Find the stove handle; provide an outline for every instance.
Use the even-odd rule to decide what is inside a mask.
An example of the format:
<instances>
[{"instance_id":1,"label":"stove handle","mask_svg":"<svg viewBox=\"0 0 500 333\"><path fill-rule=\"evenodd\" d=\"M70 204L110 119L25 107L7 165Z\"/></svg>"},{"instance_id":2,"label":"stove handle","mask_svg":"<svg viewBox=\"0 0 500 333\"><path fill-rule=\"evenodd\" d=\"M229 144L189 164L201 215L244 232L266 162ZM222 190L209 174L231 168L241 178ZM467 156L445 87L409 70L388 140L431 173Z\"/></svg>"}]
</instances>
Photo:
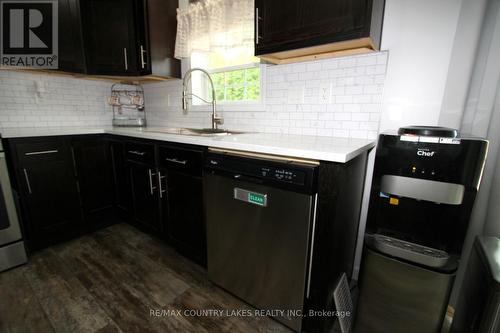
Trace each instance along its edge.
<instances>
[{"instance_id":1,"label":"stove handle","mask_svg":"<svg viewBox=\"0 0 500 333\"><path fill-rule=\"evenodd\" d=\"M31 185L30 183L28 174L27 169L24 168L23 171L26 183L28 189L28 193L31 194L32 194L32 190Z\"/></svg>"}]
</instances>

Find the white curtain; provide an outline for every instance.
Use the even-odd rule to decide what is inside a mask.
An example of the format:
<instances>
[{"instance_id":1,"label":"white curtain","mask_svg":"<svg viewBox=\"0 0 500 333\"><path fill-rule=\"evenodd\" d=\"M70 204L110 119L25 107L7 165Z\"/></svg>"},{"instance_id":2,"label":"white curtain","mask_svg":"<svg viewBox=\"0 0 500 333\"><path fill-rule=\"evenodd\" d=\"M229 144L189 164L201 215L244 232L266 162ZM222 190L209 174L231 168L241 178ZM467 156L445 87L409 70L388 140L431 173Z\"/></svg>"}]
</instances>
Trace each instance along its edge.
<instances>
[{"instance_id":1,"label":"white curtain","mask_svg":"<svg viewBox=\"0 0 500 333\"><path fill-rule=\"evenodd\" d=\"M202 0L191 4L186 9L177 9L177 20L178 24L175 51L175 57L179 59L190 57L193 52L210 52L222 54L229 51L238 49L253 55L254 31L254 16L253 11L254 5L253 0Z\"/></svg>"}]
</instances>

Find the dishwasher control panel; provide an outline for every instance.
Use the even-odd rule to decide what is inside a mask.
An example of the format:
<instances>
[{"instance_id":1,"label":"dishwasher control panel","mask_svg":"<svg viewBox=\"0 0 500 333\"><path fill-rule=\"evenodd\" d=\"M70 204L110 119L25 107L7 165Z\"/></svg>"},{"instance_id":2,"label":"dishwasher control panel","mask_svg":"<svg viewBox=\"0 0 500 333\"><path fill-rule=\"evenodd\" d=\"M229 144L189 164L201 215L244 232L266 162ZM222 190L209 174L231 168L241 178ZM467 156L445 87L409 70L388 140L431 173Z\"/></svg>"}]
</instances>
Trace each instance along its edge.
<instances>
[{"instance_id":1,"label":"dishwasher control panel","mask_svg":"<svg viewBox=\"0 0 500 333\"><path fill-rule=\"evenodd\" d=\"M205 164L205 168L231 174L236 178L252 177L256 180L269 181L276 183L289 184L293 186L304 187L312 187L314 183L316 166L305 165L301 164L275 161L242 157L232 155L216 154L208 154Z\"/></svg>"},{"instance_id":2,"label":"dishwasher control panel","mask_svg":"<svg viewBox=\"0 0 500 333\"><path fill-rule=\"evenodd\" d=\"M272 167L264 166L260 168L260 176L267 178L272 178L279 181L289 182L301 185L305 184L305 178L306 173L302 171L285 168L278 168Z\"/></svg>"}]
</instances>

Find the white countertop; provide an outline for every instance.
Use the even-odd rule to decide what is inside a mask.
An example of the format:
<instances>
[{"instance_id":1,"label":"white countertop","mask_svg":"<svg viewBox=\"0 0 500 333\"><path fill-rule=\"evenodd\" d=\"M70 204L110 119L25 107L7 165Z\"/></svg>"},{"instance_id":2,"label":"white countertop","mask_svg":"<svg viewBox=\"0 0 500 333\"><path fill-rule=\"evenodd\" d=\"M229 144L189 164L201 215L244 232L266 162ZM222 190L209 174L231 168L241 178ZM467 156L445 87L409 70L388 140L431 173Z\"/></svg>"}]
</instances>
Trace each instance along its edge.
<instances>
[{"instance_id":1,"label":"white countertop","mask_svg":"<svg viewBox=\"0 0 500 333\"><path fill-rule=\"evenodd\" d=\"M30 128L0 129L2 138L13 138L43 136L68 135L95 134L105 133L130 137L206 146L210 147L284 156L344 163L376 145L374 140L297 135L289 135L262 133L251 133L223 136L193 136L150 132L155 128L142 129L138 128L112 127L60 127L58 128Z\"/></svg>"}]
</instances>

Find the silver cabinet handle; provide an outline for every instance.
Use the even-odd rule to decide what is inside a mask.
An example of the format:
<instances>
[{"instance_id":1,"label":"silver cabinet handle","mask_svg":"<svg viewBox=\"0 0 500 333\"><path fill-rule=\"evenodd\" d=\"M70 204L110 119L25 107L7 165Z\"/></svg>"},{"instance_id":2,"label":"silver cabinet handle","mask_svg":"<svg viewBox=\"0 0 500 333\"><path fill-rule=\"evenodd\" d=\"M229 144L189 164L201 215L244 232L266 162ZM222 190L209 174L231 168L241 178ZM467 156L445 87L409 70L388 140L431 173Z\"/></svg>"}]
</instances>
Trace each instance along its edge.
<instances>
[{"instance_id":1,"label":"silver cabinet handle","mask_svg":"<svg viewBox=\"0 0 500 333\"><path fill-rule=\"evenodd\" d=\"M163 188L162 183L162 179L165 179L166 177L167 176L162 176L160 170L158 173L158 182L159 192L160 198L163 198L163 193L167 192Z\"/></svg>"},{"instance_id":2,"label":"silver cabinet handle","mask_svg":"<svg viewBox=\"0 0 500 333\"><path fill-rule=\"evenodd\" d=\"M165 160L171 162L179 164L186 165L188 161L186 160L180 160L176 158L165 158Z\"/></svg>"},{"instance_id":3,"label":"silver cabinet handle","mask_svg":"<svg viewBox=\"0 0 500 333\"><path fill-rule=\"evenodd\" d=\"M32 194L32 190L29 179L27 170L24 168L23 170L25 178L25 179L28 189L29 194Z\"/></svg>"},{"instance_id":4,"label":"silver cabinet handle","mask_svg":"<svg viewBox=\"0 0 500 333\"><path fill-rule=\"evenodd\" d=\"M260 20L259 14L259 10L257 7L255 10L255 44L259 44L260 35L259 34L259 18Z\"/></svg>"},{"instance_id":5,"label":"silver cabinet handle","mask_svg":"<svg viewBox=\"0 0 500 333\"><path fill-rule=\"evenodd\" d=\"M136 155L143 156L147 153L145 152L135 151L129 150L128 153Z\"/></svg>"},{"instance_id":6,"label":"silver cabinet handle","mask_svg":"<svg viewBox=\"0 0 500 333\"><path fill-rule=\"evenodd\" d=\"M45 151L39 151L29 152L25 153L25 156L36 155L49 154L58 153L58 150L47 150Z\"/></svg>"},{"instance_id":7,"label":"silver cabinet handle","mask_svg":"<svg viewBox=\"0 0 500 333\"><path fill-rule=\"evenodd\" d=\"M145 60L144 53L148 52L145 50L144 49L143 45L140 45L140 49L141 63L141 67L144 69L146 65L147 64Z\"/></svg>"},{"instance_id":8,"label":"silver cabinet handle","mask_svg":"<svg viewBox=\"0 0 500 333\"><path fill-rule=\"evenodd\" d=\"M125 70L128 70L128 61L127 52L127 48L125 48L123 49L124 53L124 60Z\"/></svg>"},{"instance_id":9,"label":"silver cabinet handle","mask_svg":"<svg viewBox=\"0 0 500 333\"><path fill-rule=\"evenodd\" d=\"M152 177L156 175L157 174L153 173L151 169L148 169L149 178L150 190L150 194L153 195L154 195L154 190L157 188L153 186L153 182Z\"/></svg>"}]
</instances>

